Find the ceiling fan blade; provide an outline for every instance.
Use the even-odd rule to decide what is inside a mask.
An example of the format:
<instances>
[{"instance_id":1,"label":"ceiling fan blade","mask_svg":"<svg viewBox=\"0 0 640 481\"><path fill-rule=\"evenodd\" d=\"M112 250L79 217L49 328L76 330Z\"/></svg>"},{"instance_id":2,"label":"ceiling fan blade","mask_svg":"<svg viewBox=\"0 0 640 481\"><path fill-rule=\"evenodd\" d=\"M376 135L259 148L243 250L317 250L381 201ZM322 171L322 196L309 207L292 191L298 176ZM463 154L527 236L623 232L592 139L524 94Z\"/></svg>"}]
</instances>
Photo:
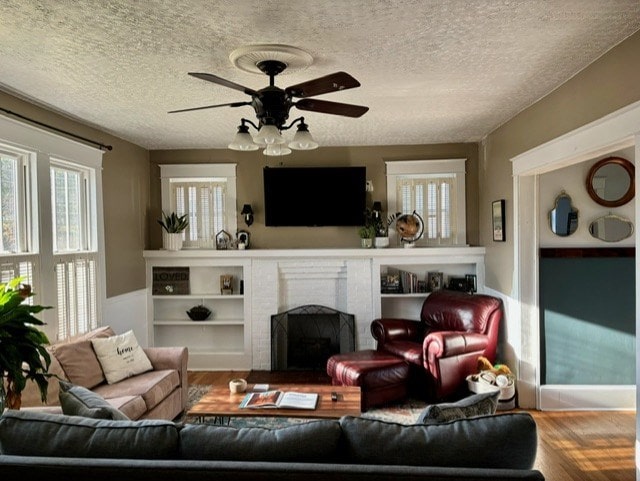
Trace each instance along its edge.
<instances>
[{"instance_id":1,"label":"ceiling fan blade","mask_svg":"<svg viewBox=\"0 0 640 481\"><path fill-rule=\"evenodd\" d=\"M192 111L207 109L227 106L232 107L238 107L246 105L251 105L251 102L232 102L234 103L229 103L212 105L190 108L175 110L170 111L167 113L176 113Z\"/></svg>"},{"instance_id":2,"label":"ceiling fan blade","mask_svg":"<svg viewBox=\"0 0 640 481\"><path fill-rule=\"evenodd\" d=\"M254 95L258 93L254 90L231 81L227 80L212 74L207 73L189 72L188 74L194 77L214 83L243 92L249 95Z\"/></svg>"},{"instance_id":3,"label":"ceiling fan blade","mask_svg":"<svg viewBox=\"0 0 640 481\"><path fill-rule=\"evenodd\" d=\"M303 110L352 117L359 117L365 114L369 109L369 107L350 104L340 103L314 99L302 99L294 104L298 109Z\"/></svg>"},{"instance_id":4,"label":"ceiling fan blade","mask_svg":"<svg viewBox=\"0 0 640 481\"><path fill-rule=\"evenodd\" d=\"M357 87L361 85L358 81L346 72L337 72L332 74L311 80L295 85L286 88L285 91L293 97L309 97L331 92L349 89Z\"/></svg>"}]
</instances>

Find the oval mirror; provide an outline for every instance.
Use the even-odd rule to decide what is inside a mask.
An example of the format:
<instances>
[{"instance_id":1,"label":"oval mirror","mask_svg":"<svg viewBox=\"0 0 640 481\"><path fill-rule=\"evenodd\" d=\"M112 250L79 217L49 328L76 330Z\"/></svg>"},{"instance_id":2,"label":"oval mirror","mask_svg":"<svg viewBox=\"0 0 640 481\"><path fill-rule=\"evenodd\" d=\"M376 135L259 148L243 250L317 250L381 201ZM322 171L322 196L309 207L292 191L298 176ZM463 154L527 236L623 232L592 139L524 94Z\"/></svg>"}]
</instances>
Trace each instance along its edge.
<instances>
[{"instance_id":1,"label":"oval mirror","mask_svg":"<svg viewBox=\"0 0 640 481\"><path fill-rule=\"evenodd\" d=\"M573 207L571 197L563 192L555 198L555 207L549 213L550 227L553 233L559 236L568 236L572 234L577 230L578 224L578 210Z\"/></svg>"},{"instance_id":2,"label":"oval mirror","mask_svg":"<svg viewBox=\"0 0 640 481\"><path fill-rule=\"evenodd\" d=\"M589 225L589 232L593 237L606 242L617 242L625 239L629 237L633 234L634 228L633 223L628 219L617 215L609 214L596 219Z\"/></svg>"},{"instance_id":3,"label":"oval mirror","mask_svg":"<svg viewBox=\"0 0 640 481\"><path fill-rule=\"evenodd\" d=\"M609 157L599 161L590 168L586 183L587 190L591 198L599 204L608 207L617 207L625 204L631 200L635 194L634 171L634 165L629 161L620 157Z\"/></svg>"}]
</instances>

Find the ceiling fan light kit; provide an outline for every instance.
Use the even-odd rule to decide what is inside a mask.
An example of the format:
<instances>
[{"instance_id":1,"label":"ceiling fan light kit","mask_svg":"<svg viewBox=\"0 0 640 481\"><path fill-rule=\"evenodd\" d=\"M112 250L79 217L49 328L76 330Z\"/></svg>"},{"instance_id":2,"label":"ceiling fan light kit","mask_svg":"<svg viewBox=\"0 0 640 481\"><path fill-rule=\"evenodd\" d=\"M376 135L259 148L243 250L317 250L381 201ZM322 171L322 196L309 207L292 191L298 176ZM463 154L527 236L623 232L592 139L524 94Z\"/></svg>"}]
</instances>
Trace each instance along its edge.
<instances>
[{"instance_id":1,"label":"ceiling fan light kit","mask_svg":"<svg viewBox=\"0 0 640 481\"><path fill-rule=\"evenodd\" d=\"M319 145L313 138L302 116L286 125L291 107L303 110L355 118L363 115L368 111L368 107L356 105L312 99L307 97L359 87L361 83L345 72L337 72L282 89L275 86L274 78L288 69L302 70L312 63L313 59L308 53L296 48L283 45L254 45L240 48L231 53L230 58L235 66L245 71L269 75L269 86L257 91L209 73L189 72L191 76L236 90L251 96L251 102L235 102L169 111L175 113L227 106L233 108L249 105L253 107L258 120L257 124L247 119L243 118L233 141L228 145L229 149L240 151L255 151L261 146L265 147L263 151L264 155L277 156L290 154L292 150L315 150ZM297 130L292 140L288 144L281 132L289 129L297 124ZM253 138L249 132L249 125L257 131Z\"/></svg>"}]
</instances>

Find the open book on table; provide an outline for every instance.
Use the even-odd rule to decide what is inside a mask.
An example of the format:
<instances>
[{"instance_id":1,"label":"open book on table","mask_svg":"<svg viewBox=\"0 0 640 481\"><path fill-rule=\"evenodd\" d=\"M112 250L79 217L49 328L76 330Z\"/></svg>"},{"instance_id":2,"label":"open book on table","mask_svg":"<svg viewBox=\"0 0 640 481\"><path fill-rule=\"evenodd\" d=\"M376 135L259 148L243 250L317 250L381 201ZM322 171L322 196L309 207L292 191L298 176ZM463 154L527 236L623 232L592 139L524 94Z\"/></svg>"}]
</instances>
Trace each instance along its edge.
<instances>
[{"instance_id":1,"label":"open book on table","mask_svg":"<svg viewBox=\"0 0 640 481\"><path fill-rule=\"evenodd\" d=\"M240 404L240 408L255 408L259 409L264 408L301 409L307 409L312 410L316 409L318 398L318 393L284 392L283 391L271 390L272 391L248 393Z\"/></svg>"}]
</instances>

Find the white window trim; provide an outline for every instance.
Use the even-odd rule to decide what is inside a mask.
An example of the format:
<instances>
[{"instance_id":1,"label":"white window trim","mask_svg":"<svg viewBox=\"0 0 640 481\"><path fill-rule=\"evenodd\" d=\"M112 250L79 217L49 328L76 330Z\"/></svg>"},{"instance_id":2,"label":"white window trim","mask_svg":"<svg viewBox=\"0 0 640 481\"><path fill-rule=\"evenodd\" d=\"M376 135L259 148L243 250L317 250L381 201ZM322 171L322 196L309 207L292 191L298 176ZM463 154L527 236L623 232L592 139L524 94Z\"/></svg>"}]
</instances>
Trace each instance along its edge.
<instances>
[{"instance_id":1,"label":"white window trim","mask_svg":"<svg viewBox=\"0 0 640 481\"><path fill-rule=\"evenodd\" d=\"M237 230L237 212L236 173L237 164L233 163L212 163L208 164L166 164L160 165L161 177L161 203L163 212L168 213L175 211L175 207L172 204L170 183L170 179L184 178L186 179L223 177L228 179L227 186L225 208L225 214L228 221L227 229L228 233L234 236Z\"/></svg>"},{"instance_id":2,"label":"white window trim","mask_svg":"<svg viewBox=\"0 0 640 481\"><path fill-rule=\"evenodd\" d=\"M385 161L386 167L387 191L387 204L388 212L398 212L398 201L396 197L396 188L397 178L401 176L419 175L456 174L461 174L456 176L456 192L457 214L455 233L454 245L459 246L466 246L466 169L465 171L466 158L459 158L455 159L414 160L408 161Z\"/></svg>"},{"instance_id":3,"label":"white window trim","mask_svg":"<svg viewBox=\"0 0 640 481\"><path fill-rule=\"evenodd\" d=\"M94 169L95 181L95 197L91 203L95 213L97 229L93 233L98 259L97 297L98 301L98 324L102 324L102 307L106 299L106 269L104 239L104 225L102 179L102 150L87 145L5 116L0 115L0 142L10 147L37 153L30 158L33 168L31 182L38 180L38 191L33 193L33 202L37 209L37 218L33 219L39 226L39 237L33 239L32 249L40 254L39 280L41 285L32 286L37 296L35 303L43 305L55 305L57 302L55 289L46 290L41 287L55 285L54 252L42 252L41 246L52 245L52 219L50 215L42 215L51 211L50 161L54 159L66 161ZM57 323L54 309L42 311L41 318L47 324L43 329L51 340L56 339Z\"/></svg>"}]
</instances>

